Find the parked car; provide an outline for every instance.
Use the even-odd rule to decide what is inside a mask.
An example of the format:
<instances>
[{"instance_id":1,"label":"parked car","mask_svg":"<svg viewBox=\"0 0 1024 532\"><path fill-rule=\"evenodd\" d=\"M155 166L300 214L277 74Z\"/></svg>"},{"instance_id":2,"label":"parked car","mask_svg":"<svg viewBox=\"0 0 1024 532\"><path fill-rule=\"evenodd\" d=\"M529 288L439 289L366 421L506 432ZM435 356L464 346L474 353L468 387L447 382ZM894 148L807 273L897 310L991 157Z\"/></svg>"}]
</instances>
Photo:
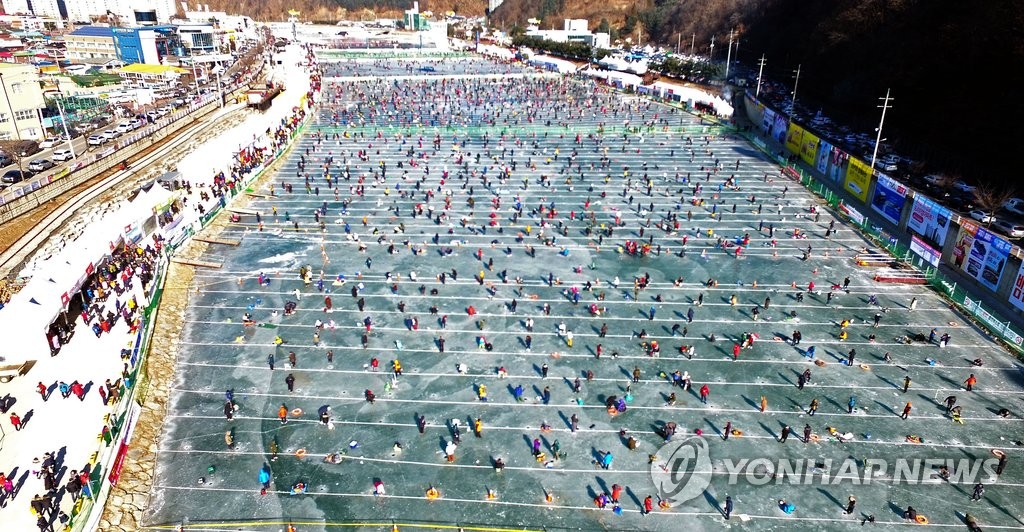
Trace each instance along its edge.
<instances>
[{"instance_id":1,"label":"parked car","mask_svg":"<svg viewBox=\"0 0 1024 532\"><path fill-rule=\"evenodd\" d=\"M1024 199L1018 198L1011 198L1004 203L1003 206L1005 209L1016 214L1024 215Z\"/></svg>"},{"instance_id":2,"label":"parked car","mask_svg":"<svg viewBox=\"0 0 1024 532\"><path fill-rule=\"evenodd\" d=\"M1015 238L1019 238L1024 237L1024 225L1012 222L1002 219L997 219L992 225L993 228L998 230L1008 236Z\"/></svg>"},{"instance_id":3,"label":"parked car","mask_svg":"<svg viewBox=\"0 0 1024 532\"><path fill-rule=\"evenodd\" d=\"M13 159L6 153L0 152L0 167L5 167L13 163Z\"/></svg>"},{"instance_id":4,"label":"parked car","mask_svg":"<svg viewBox=\"0 0 1024 532\"><path fill-rule=\"evenodd\" d=\"M963 181L958 180L953 183L953 188L968 193L973 193L977 187L970 185Z\"/></svg>"},{"instance_id":5,"label":"parked car","mask_svg":"<svg viewBox=\"0 0 1024 532\"><path fill-rule=\"evenodd\" d=\"M971 218L985 224L989 224L996 220L995 217L981 210L975 209L976 210L971 210L968 214Z\"/></svg>"},{"instance_id":6,"label":"parked car","mask_svg":"<svg viewBox=\"0 0 1024 532\"><path fill-rule=\"evenodd\" d=\"M113 140L117 138L121 135L121 133L115 129L109 129L111 130L104 131L103 134L108 140Z\"/></svg>"},{"instance_id":7,"label":"parked car","mask_svg":"<svg viewBox=\"0 0 1024 532\"><path fill-rule=\"evenodd\" d=\"M88 137L87 141L88 145L97 146L101 145L105 143L109 140L105 135L101 134L95 134Z\"/></svg>"},{"instance_id":8,"label":"parked car","mask_svg":"<svg viewBox=\"0 0 1024 532\"><path fill-rule=\"evenodd\" d=\"M34 173L27 170L16 170L9 170L0 177L0 182L2 182L9 185L21 182L32 177Z\"/></svg>"},{"instance_id":9,"label":"parked car","mask_svg":"<svg viewBox=\"0 0 1024 532\"><path fill-rule=\"evenodd\" d=\"M878 162L878 166L887 171L897 171L900 163L900 159L898 156L890 154L879 158Z\"/></svg>"},{"instance_id":10,"label":"parked car","mask_svg":"<svg viewBox=\"0 0 1024 532\"><path fill-rule=\"evenodd\" d=\"M47 149L52 148L64 142L66 142L66 138L62 136L55 137L49 137L45 139L39 143L39 147L43 149Z\"/></svg>"},{"instance_id":11,"label":"parked car","mask_svg":"<svg viewBox=\"0 0 1024 532\"><path fill-rule=\"evenodd\" d=\"M72 150L68 148L59 148L53 152L52 157L53 161L66 161L70 160L74 158L74 154Z\"/></svg>"},{"instance_id":12,"label":"parked car","mask_svg":"<svg viewBox=\"0 0 1024 532\"><path fill-rule=\"evenodd\" d=\"M55 166L51 160L44 158L39 158L33 160L28 163L27 168L34 172L39 172L47 170Z\"/></svg>"},{"instance_id":13,"label":"parked car","mask_svg":"<svg viewBox=\"0 0 1024 532\"><path fill-rule=\"evenodd\" d=\"M116 130L122 134L127 133L135 129L134 121L130 120L131 121L126 121L121 123L117 125Z\"/></svg>"}]
</instances>

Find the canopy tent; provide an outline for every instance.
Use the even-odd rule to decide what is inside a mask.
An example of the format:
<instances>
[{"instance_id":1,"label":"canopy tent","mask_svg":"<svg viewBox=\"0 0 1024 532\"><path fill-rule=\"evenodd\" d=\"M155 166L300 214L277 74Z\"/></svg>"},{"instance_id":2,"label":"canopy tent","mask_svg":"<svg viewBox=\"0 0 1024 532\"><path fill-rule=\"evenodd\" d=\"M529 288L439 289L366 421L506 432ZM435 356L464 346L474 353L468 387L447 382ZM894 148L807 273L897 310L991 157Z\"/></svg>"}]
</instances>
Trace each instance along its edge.
<instances>
[{"instance_id":1,"label":"canopy tent","mask_svg":"<svg viewBox=\"0 0 1024 532\"><path fill-rule=\"evenodd\" d=\"M606 70L588 69L583 72L588 76L606 80L608 84L622 88L636 88L642 84L642 78L636 75L612 70Z\"/></svg>"},{"instance_id":2,"label":"canopy tent","mask_svg":"<svg viewBox=\"0 0 1024 532\"><path fill-rule=\"evenodd\" d=\"M527 61L529 64L564 74L577 71L577 66L572 62L562 59L546 55L533 55Z\"/></svg>"},{"instance_id":3,"label":"canopy tent","mask_svg":"<svg viewBox=\"0 0 1024 532\"><path fill-rule=\"evenodd\" d=\"M732 105L727 101L721 97L694 87L672 84L660 81L656 81L651 86L653 92L663 97L667 97L669 93L677 97L680 101L689 102L699 102L709 104L713 106L719 115L726 116L732 116L734 112Z\"/></svg>"}]
</instances>

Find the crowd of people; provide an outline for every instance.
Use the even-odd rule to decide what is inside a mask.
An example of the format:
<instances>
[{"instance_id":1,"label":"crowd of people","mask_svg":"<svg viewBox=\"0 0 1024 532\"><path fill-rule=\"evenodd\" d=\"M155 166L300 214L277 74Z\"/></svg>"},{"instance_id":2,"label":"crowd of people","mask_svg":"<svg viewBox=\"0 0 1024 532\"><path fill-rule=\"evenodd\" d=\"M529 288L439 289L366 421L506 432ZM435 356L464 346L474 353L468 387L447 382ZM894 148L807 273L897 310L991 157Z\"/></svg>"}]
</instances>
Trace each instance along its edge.
<instances>
[{"instance_id":1,"label":"crowd of people","mask_svg":"<svg viewBox=\"0 0 1024 532\"><path fill-rule=\"evenodd\" d=\"M637 403L657 410L659 442L645 442L647 429L622 429L614 440L597 432L591 464L614 474L612 447L620 444L629 452L684 435L703 435L708 426L677 407L692 396L689 408L710 416L723 445L757 430L747 415L715 410L732 396L720 390L744 381L743 365L777 361L798 367L799 384L782 373L762 377L749 412L780 418L781 436L763 429L781 444L788 440L791 418L806 416L803 443L848 443L872 437L836 427L843 415L860 426L864 398L835 389L856 369L879 363L887 375L899 371L904 394L915 380L931 379L937 366L912 364L909 357L940 359L952 366L953 326L942 306L929 297L927 324L945 335L898 349L876 332L917 307L920 296L887 295L860 278L833 279L837 266L866 245L767 163L736 154L745 149L742 141L700 125L683 111L644 100L624 98L603 86L550 77L517 80L433 79L398 82L384 78L326 85L318 126L275 179L254 220L238 220L240 231L292 231L320 238L319 253L299 275L240 277L243 289L286 296L285 309L251 306L242 318L245 324L275 323L278 328L268 365L287 352L286 372L273 383L301 399L302 385L318 368L305 362L307 355L357 365L374 374L383 358L393 371L379 376L380 387L353 389L375 409L402 408L381 400L417 394L402 371L426 362L420 355L437 352L453 362L452 375L465 375L466 358L479 367L497 355L508 361L474 376L473 395L483 408L505 400L487 391L500 379L511 379L509 401L528 402L521 380L541 379L537 403L570 409L563 429L542 415L523 424L578 435L584 414L601 423L628 418ZM460 445L488 446L488 414L472 415L473 444L462 442L460 415L453 406L436 420L415 412L417 433L440 432L444 462L457 465ZM527 433L532 461L549 470L582 457ZM622 512L620 484L588 494L596 506ZM974 373L949 371L965 387L951 394L954 403L984 390ZM644 514L672 507L654 491L635 509ZM499 474L516 456L496 443L490 462ZM769 408L791 396L810 405L802 413ZM733 492L719 510L727 520L744 495ZM568 383L568 396L547 386L549 371ZM776 502L781 515L799 515L792 497ZM839 404L822 425L813 417L825 403ZM347 409L317 410L325 427ZM595 399L605 403L600 421L583 407ZM297 409L273 405L283 427ZM378 326L393 313L401 317L404 328ZM841 347L847 352L827 361L815 354ZM612 379L620 360L629 360L634 369ZM910 400L891 417L910 421ZM230 397L223 408L229 424L237 414ZM443 487L429 485L428 499L443 499ZM397 461L408 444L396 442L392 451ZM373 493L384 496L383 481L374 480ZM276 475L297 474L278 462ZM846 514L852 514L857 497L850 495ZM346 345L349 330L361 339ZM718 356L737 364L723 369ZM313 324L312 334L294 332ZM263 445L277 449L277 436ZM270 481L260 468L263 490ZM887 436L902 443L904 433ZM342 76L344 67L327 69Z\"/></svg>"}]
</instances>

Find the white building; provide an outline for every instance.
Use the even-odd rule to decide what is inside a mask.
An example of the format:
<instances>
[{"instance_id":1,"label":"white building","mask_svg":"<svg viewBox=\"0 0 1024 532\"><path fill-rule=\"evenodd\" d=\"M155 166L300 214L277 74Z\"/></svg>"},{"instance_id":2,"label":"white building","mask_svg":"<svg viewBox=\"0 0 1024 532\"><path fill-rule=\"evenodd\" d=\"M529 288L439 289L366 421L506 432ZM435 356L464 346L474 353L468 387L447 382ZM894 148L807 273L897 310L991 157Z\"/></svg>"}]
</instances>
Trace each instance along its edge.
<instances>
[{"instance_id":1,"label":"white building","mask_svg":"<svg viewBox=\"0 0 1024 532\"><path fill-rule=\"evenodd\" d=\"M59 9L57 0L31 0L31 4L28 0L3 0L2 3L5 13L12 14L34 15L38 17L44 17L54 19L59 21L63 18Z\"/></svg>"},{"instance_id":2,"label":"white building","mask_svg":"<svg viewBox=\"0 0 1024 532\"><path fill-rule=\"evenodd\" d=\"M0 114L0 139L36 140L42 138L44 134L41 111L46 106L37 69L30 65L0 63Z\"/></svg>"},{"instance_id":3,"label":"white building","mask_svg":"<svg viewBox=\"0 0 1024 532\"><path fill-rule=\"evenodd\" d=\"M167 23L176 14L177 8L175 0L65 0L69 19L73 21L89 21L93 17L98 17L106 15L108 11L116 15L124 22L134 24L136 20L135 11L151 11L155 12L157 23ZM57 0L32 0L33 6L38 1L48 2L53 1L55 5ZM10 0L16 2L26 2L29 0Z\"/></svg>"},{"instance_id":4,"label":"white building","mask_svg":"<svg viewBox=\"0 0 1024 532\"><path fill-rule=\"evenodd\" d=\"M607 33L591 33L588 29L588 21L585 19L565 19L563 29L559 30L542 30L535 26L531 26L527 28L526 35L532 37L537 37L556 42L583 42L597 48L610 48L610 35Z\"/></svg>"}]
</instances>

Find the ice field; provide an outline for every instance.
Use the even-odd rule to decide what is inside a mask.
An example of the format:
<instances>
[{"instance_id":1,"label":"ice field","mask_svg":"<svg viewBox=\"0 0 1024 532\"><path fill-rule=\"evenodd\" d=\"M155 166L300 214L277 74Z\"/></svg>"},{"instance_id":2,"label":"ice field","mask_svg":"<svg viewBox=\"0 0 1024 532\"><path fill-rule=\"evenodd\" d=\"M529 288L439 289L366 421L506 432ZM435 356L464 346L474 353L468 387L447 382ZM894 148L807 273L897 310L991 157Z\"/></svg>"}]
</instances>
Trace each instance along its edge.
<instances>
[{"instance_id":1,"label":"ice field","mask_svg":"<svg viewBox=\"0 0 1024 532\"><path fill-rule=\"evenodd\" d=\"M248 206L261 216L244 215L220 236L242 240L239 247L209 251L223 268L199 271L184 331L179 374L166 424L148 524L238 523L237 530L279 530L292 521L302 530L328 530L328 523L365 524L365 530L428 523L506 529L835 529L859 527L870 514L874 527L904 527L903 511L911 505L934 525L962 528L967 511L986 529L1022 528L1022 365L925 287L876 283L852 258L871 245L748 143L688 113L584 82L541 76L524 79L446 79L457 67L437 67L428 80L388 80L389 73L363 67L364 81L328 84L320 114ZM701 430L710 462L710 485L694 498L664 509L650 471L661 468L664 424L678 424L672 444ZM993 448L1007 454L1006 470L972 503L973 482L893 479L896 459L933 459L971 464L994 457ZM818 480L729 481L732 459L810 460ZM621 485L619 503L599 509L593 499ZM953 394L962 410L960 424L947 415L944 399ZM455 419L462 435L451 462L445 457ZM889 468L863 482L867 461L885 461ZM473 66L472 74L508 72L507 65ZM625 411L610 415L606 403L628 395ZM689 390L671 383L676 370L693 379ZM755 335L753 346L733 354L743 335ZM735 502L730 521L720 511L727 495ZM239 407L225 419L225 391ZM328 67L326 77L347 75L341 63ZM261 494L260 469L270 472L269 488ZM615 457L608 470L597 465L607 451ZM785 424L793 428L788 442L777 442ZM858 499L853 514L843 514L850 495ZM807 369L812 379L800 390L797 377ZM790 515L779 509L781 498L797 507ZM978 379L972 392L962 386L971 373ZM705 383L711 391L705 405L698 395ZM317 413L329 405L329 425ZM373 495L377 479L387 493ZM649 495L655 510L641 511ZM813 441L801 442L807 424Z\"/></svg>"}]
</instances>

